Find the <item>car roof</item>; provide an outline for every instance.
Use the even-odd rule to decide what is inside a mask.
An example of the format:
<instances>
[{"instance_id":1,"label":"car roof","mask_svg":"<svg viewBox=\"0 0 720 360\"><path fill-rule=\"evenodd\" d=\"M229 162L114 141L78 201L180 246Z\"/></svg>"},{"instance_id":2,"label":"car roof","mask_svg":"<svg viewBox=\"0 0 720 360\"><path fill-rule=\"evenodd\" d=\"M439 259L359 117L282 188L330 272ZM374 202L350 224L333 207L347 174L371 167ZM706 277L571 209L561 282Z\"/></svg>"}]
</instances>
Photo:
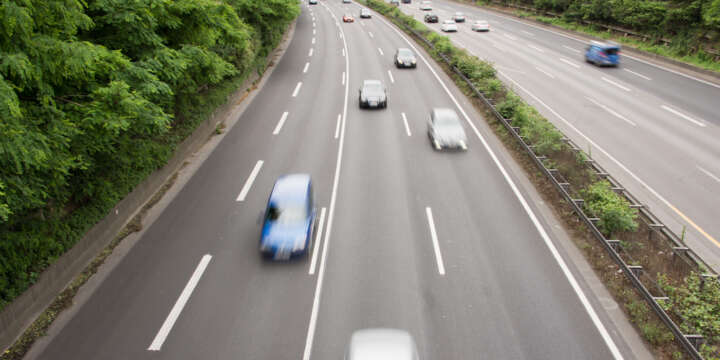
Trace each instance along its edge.
<instances>
[{"instance_id":1,"label":"car roof","mask_svg":"<svg viewBox=\"0 0 720 360\"><path fill-rule=\"evenodd\" d=\"M307 192L309 188L311 181L310 175L306 174L290 174L279 177L276 181L271 194L270 202L276 204L299 203L303 203L306 199Z\"/></svg>"},{"instance_id":2,"label":"car roof","mask_svg":"<svg viewBox=\"0 0 720 360\"><path fill-rule=\"evenodd\" d=\"M355 331L351 337L349 348L349 359L356 360L414 360L416 356L415 344L410 334L404 330L376 328L377 329L366 329Z\"/></svg>"},{"instance_id":3,"label":"car roof","mask_svg":"<svg viewBox=\"0 0 720 360\"><path fill-rule=\"evenodd\" d=\"M602 42L598 41L591 41L591 45L599 47L603 49L618 49L620 48L620 44Z\"/></svg>"}]
</instances>

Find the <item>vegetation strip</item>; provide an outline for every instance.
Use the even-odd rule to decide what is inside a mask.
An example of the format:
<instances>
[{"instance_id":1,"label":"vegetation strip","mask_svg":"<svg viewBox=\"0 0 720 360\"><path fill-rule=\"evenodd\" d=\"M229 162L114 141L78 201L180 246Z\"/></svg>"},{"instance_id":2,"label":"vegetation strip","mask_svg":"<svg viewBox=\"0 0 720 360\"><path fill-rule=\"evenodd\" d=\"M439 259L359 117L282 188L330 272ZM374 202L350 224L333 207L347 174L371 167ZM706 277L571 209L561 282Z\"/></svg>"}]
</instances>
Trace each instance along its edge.
<instances>
[{"instance_id":1,"label":"vegetation strip","mask_svg":"<svg viewBox=\"0 0 720 360\"><path fill-rule=\"evenodd\" d=\"M564 192L573 199L583 199L573 204L580 215L591 220L585 225L572 216L572 207L554 192L551 196L545 192L567 224L582 228L574 239L605 283L643 336L651 344L658 358L682 358L693 354L693 348L688 352L682 352L671 331L663 325L658 316L665 311L679 327L681 333L702 335L704 343L697 347L704 358L717 359L720 340L720 318L717 311L719 282L707 280L712 277L691 251L681 246L681 240L659 223L647 210L634 206L638 203L592 160L537 112L504 86L497 78L491 65L453 46L447 37L439 35L396 8L378 0L365 0L366 4L383 14L421 42L436 60L441 59L446 63L439 62L465 93L488 114L495 113L512 124L507 129L490 115L488 120L517 157L520 153L523 165L533 164L526 153L518 152L520 143L532 150L532 161L538 160L542 169L553 174L548 178L532 177L539 189L551 184L549 179L558 179ZM643 299L638 290L632 287L631 280L650 293L651 299ZM603 239L611 239L598 244L589 230L593 230ZM620 262L608 261L608 251ZM536 174L536 170L526 167L530 174ZM619 264L627 269L618 271Z\"/></svg>"}]
</instances>

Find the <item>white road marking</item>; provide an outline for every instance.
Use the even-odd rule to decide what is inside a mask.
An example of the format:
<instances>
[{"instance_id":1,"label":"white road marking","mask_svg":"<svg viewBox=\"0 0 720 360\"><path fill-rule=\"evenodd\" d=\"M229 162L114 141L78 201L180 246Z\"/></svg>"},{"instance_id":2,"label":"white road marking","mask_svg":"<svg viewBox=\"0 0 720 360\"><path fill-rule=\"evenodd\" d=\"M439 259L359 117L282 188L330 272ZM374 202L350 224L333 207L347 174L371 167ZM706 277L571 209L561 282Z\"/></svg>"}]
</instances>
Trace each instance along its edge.
<instances>
[{"instance_id":1,"label":"white road marking","mask_svg":"<svg viewBox=\"0 0 720 360\"><path fill-rule=\"evenodd\" d=\"M311 57L312 57L314 50L313 48L310 48L308 56Z\"/></svg>"},{"instance_id":2,"label":"white road marking","mask_svg":"<svg viewBox=\"0 0 720 360\"><path fill-rule=\"evenodd\" d=\"M500 171L516 197L521 204L533 223L572 287L611 352L616 360L624 359L622 355L603 324L600 320L574 276L567 266L541 224L525 199L487 142L454 96L441 79L435 70L425 58L405 36L398 30L380 17L379 19L398 34L415 52L423 61L430 70L467 121ZM520 85L513 81L516 85Z\"/></svg>"},{"instance_id":3,"label":"white road marking","mask_svg":"<svg viewBox=\"0 0 720 360\"><path fill-rule=\"evenodd\" d=\"M499 50L503 52L507 52L507 50L501 47L494 43L491 43L492 46Z\"/></svg>"},{"instance_id":4,"label":"white road marking","mask_svg":"<svg viewBox=\"0 0 720 360\"><path fill-rule=\"evenodd\" d=\"M445 275L445 270L443 261L440 249L434 222L431 209L430 207L426 207L426 213L430 232L437 263L438 271L440 275Z\"/></svg>"},{"instance_id":5,"label":"white road marking","mask_svg":"<svg viewBox=\"0 0 720 360\"><path fill-rule=\"evenodd\" d=\"M381 56L384 55L384 54L381 48L378 48L378 50Z\"/></svg>"},{"instance_id":6,"label":"white road marking","mask_svg":"<svg viewBox=\"0 0 720 360\"><path fill-rule=\"evenodd\" d=\"M544 70L539 67L535 67L535 69L544 74L553 79L555 78L555 76L548 72Z\"/></svg>"},{"instance_id":7,"label":"white road marking","mask_svg":"<svg viewBox=\"0 0 720 360\"><path fill-rule=\"evenodd\" d=\"M576 49L565 45L562 46L567 49L576 53L581 53L581 50Z\"/></svg>"},{"instance_id":8,"label":"white road marking","mask_svg":"<svg viewBox=\"0 0 720 360\"><path fill-rule=\"evenodd\" d=\"M315 44L316 39L314 38L316 37L313 37L311 43L314 44Z\"/></svg>"},{"instance_id":9,"label":"white road marking","mask_svg":"<svg viewBox=\"0 0 720 360\"><path fill-rule=\"evenodd\" d=\"M169 333L172 329L176 321L183 309L186 303L190 297L212 258L212 256L206 253L202 258L191 277L170 312L154 339L147 350L152 351L160 351L163 344Z\"/></svg>"},{"instance_id":10,"label":"white road marking","mask_svg":"<svg viewBox=\"0 0 720 360\"><path fill-rule=\"evenodd\" d=\"M636 72L628 69L623 69L626 71L632 74L642 78L649 81L652 80L651 78Z\"/></svg>"},{"instance_id":11,"label":"white road marking","mask_svg":"<svg viewBox=\"0 0 720 360\"><path fill-rule=\"evenodd\" d=\"M319 246L322 239L322 235L325 217L326 212L326 208L322 207L318 225L317 230L317 234L314 241L315 241L311 262L308 274L313 275L315 272L316 264L317 260L317 256L319 252Z\"/></svg>"},{"instance_id":12,"label":"white road marking","mask_svg":"<svg viewBox=\"0 0 720 360\"><path fill-rule=\"evenodd\" d=\"M517 39L517 38L513 36L506 33L503 33L504 36L514 41L518 40Z\"/></svg>"},{"instance_id":13,"label":"white road marking","mask_svg":"<svg viewBox=\"0 0 720 360\"><path fill-rule=\"evenodd\" d=\"M589 101L600 107L606 111L626 122L633 126L637 126L636 123L635 123L618 113L613 110L605 105L602 104L591 98L586 96L585 98Z\"/></svg>"},{"instance_id":14,"label":"white road marking","mask_svg":"<svg viewBox=\"0 0 720 360\"><path fill-rule=\"evenodd\" d=\"M527 35L534 37L536 35L534 34L524 30L521 31Z\"/></svg>"},{"instance_id":15,"label":"white road marking","mask_svg":"<svg viewBox=\"0 0 720 360\"><path fill-rule=\"evenodd\" d=\"M662 105L661 108L676 115L681 117L686 120L691 122L701 127L706 127L705 123L698 120L694 119L689 116L682 113L665 105Z\"/></svg>"},{"instance_id":16,"label":"white road marking","mask_svg":"<svg viewBox=\"0 0 720 360\"><path fill-rule=\"evenodd\" d=\"M708 176L719 183L720 183L720 178L716 176L707 170L699 166L697 166L699 170L700 170Z\"/></svg>"},{"instance_id":17,"label":"white road marking","mask_svg":"<svg viewBox=\"0 0 720 360\"><path fill-rule=\"evenodd\" d=\"M343 72L342 75L342 85L346 84L345 83L345 72Z\"/></svg>"},{"instance_id":18,"label":"white road marking","mask_svg":"<svg viewBox=\"0 0 720 360\"><path fill-rule=\"evenodd\" d=\"M316 328L320 302L322 293L326 264L327 255L332 228L340 174L341 171L342 157L344 146L346 119L342 124L338 149L338 153L329 209L328 221L319 268L314 297L303 356L302 360L310 360L314 335ZM346 82L343 109L343 119L347 118L347 111L349 91L349 82ZM349 57L345 57L346 71L349 77ZM347 49L347 43L343 36L343 47ZM322 4L328 11L332 13L329 7L323 2Z\"/></svg>"},{"instance_id":19,"label":"white road marking","mask_svg":"<svg viewBox=\"0 0 720 360\"><path fill-rule=\"evenodd\" d=\"M364 26L365 26L365 23L364 22L360 22L361 25Z\"/></svg>"},{"instance_id":20,"label":"white road marking","mask_svg":"<svg viewBox=\"0 0 720 360\"><path fill-rule=\"evenodd\" d=\"M316 24L314 21L312 24L313 28L317 27L316 26Z\"/></svg>"},{"instance_id":21,"label":"white road marking","mask_svg":"<svg viewBox=\"0 0 720 360\"><path fill-rule=\"evenodd\" d=\"M340 127L341 123L341 114L338 114L334 138L337 139L339 136Z\"/></svg>"},{"instance_id":22,"label":"white road marking","mask_svg":"<svg viewBox=\"0 0 720 360\"><path fill-rule=\"evenodd\" d=\"M240 193L236 199L236 202L240 202L245 200L246 196L250 189L262 166L264 162L261 160L259 160L254 167L250 175L246 181Z\"/></svg>"},{"instance_id":23,"label":"white road marking","mask_svg":"<svg viewBox=\"0 0 720 360\"><path fill-rule=\"evenodd\" d=\"M581 68L580 67L579 65L572 62L568 60L563 58L559 58L559 60L567 64L576 68L577 69Z\"/></svg>"},{"instance_id":24,"label":"white road marking","mask_svg":"<svg viewBox=\"0 0 720 360\"><path fill-rule=\"evenodd\" d=\"M304 65L303 73L306 73L308 69L309 65L309 62L306 62L305 67Z\"/></svg>"},{"instance_id":25,"label":"white road marking","mask_svg":"<svg viewBox=\"0 0 720 360\"><path fill-rule=\"evenodd\" d=\"M316 33L316 29L313 29L313 35L317 34Z\"/></svg>"},{"instance_id":26,"label":"white road marking","mask_svg":"<svg viewBox=\"0 0 720 360\"><path fill-rule=\"evenodd\" d=\"M344 58L346 54L345 49L342 49L342 55Z\"/></svg>"},{"instance_id":27,"label":"white road marking","mask_svg":"<svg viewBox=\"0 0 720 360\"><path fill-rule=\"evenodd\" d=\"M617 82L612 80L605 77L601 77L602 80L611 84L623 90L628 92L632 90L631 89L625 86L624 86Z\"/></svg>"},{"instance_id":28,"label":"white road marking","mask_svg":"<svg viewBox=\"0 0 720 360\"><path fill-rule=\"evenodd\" d=\"M288 116L288 112L287 111L283 113L280 119L273 132L273 136L274 135L280 134L279 133Z\"/></svg>"},{"instance_id":29,"label":"white road marking","mask_svg":"<svg viewBox=\"0 0 720 360\"><path fill-rule=\"evenodd\" d=\"M339 34L340 39L341 38L343 38L343 34L341 31Z\"/></svg>"},{"instance_id":30,"label":"white road marking","mask_svg":"<svg viewBox=\"0 0 720 360\"><path fill-rule=\"evenodd\" d=\"M540 52L544 53L545 51L542 49L538 47L531 44L528 44L528 47Z\"/></svg>"},{"instance_id":31,"label":"white road marking","mask_svg":"<svg viewBox=\"0 0 720 360\"><path fill-rule=\"evenodd\" d=\"M298 94L302 85L302 82L298 82L298 83L292 95L292 97L296 97Z\"/></svg>"},{"instance_id":32,"label":"white road marking","mask_svg":"<svg viewBox=\"0 0 720 360\"><path fill-rule=\"evenodd\" d=\"M407 136L411 136L411 132L409 126L406 116L406 115L403 111L401 114L404 124L406 130Z\"/></svg>"},{"instance_id":33,"label":"white road marking","mask_svg":"<svg viewBox=\"0 0 720 360\"><path fill-rule=\"evenodd\" d=\"M372 38L374 38L374 34L373 36L372 32L368 32L368 35Z\"/></svg>"},{"instance_id":34,"label":"white road marking","mask_svg":"<svg viewBox=\"0 0 720 360\"><path fill-rule=\"evenodd\" d=\"M392 84L393 82L394 84L394 79L390 70L388 70L388 74Z\"/></svg>"}]
</instances>

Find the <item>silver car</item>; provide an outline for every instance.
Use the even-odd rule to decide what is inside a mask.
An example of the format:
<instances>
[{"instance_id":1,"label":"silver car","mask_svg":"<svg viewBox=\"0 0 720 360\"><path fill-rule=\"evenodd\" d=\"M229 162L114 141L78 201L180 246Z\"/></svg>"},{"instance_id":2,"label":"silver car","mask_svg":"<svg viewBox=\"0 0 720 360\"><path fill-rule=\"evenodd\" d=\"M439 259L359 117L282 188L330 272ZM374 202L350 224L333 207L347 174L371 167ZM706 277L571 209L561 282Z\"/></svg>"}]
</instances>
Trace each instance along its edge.
<instances>
[{"instance_id":1,"label":"silver car","mask_svg":"<svg viewBox=\"0 0 720 360\"><path fill-rule=\"evenodd\" d=\"M359 90L359 108L368 108L372 107L377 108L387 108L387 95L386 88L380 80L364 80L363 85Z\"/></svg>"},{"instance_id":2,"label":"silver car","mask_svg":"<svg viewBox=\"0 0 720 360\"><path fill-rule=\"evenodd\" d=\"M428 123L428 135L433 146L436 150L440 150L444 148L451 148L467 150L467 137L457 114L454 110L446 108L434 108L431 112L430 119Z\"/></svg>"},{"instance_id":3,"label":"silver car","mask_svg":"<svg viewBox=\"0 0 720 360\"><path fill-rule=\"evenodd\" d=\"M483 20L476 20L472 25L471 29L474 31L482 32L486 32L490 31L490 26L488 22Z\"/></svg>"},{"instance_id":4,"label":"silver car","mask_svg":"<svg viewBox=\"0 0 720 360\"><path fill-rule=\"evenodd\" d=\"M407 331L395 329L379 328L369 329L358 330L353 333L345 355L345 360L419 360L417 349L416 345L412 337Z\"/></svg>"}]
</instances>

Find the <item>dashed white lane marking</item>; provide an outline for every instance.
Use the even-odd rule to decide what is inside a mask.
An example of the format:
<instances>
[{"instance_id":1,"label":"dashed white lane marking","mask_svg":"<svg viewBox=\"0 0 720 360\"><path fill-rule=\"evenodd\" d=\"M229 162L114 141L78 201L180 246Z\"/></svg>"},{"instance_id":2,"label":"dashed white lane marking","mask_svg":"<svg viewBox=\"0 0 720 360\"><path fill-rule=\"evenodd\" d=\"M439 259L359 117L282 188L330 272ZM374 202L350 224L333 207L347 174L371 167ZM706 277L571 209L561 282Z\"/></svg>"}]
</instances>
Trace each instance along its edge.
<instances>
[{"instance_id":1,"label":"dashed white lane marking","mask_svg":"<svg viewBox=\"0 0 720 360\"><path fill-rule=\"evenodd\" d=\"M706 124L703 122L695 119L668 106L662 104L661 108L678 116L701 127L706 127Z\"/></svg>"},{"instance_id":2,"label":"dashed white lane marking","mask_svg":"<svg viewBox=\"0 0 720 360\"><path fill-rule=\"evenodd\" d=\"M531 44L528 44L528 47L540 52L544 53L545 51L542 49L538 47Z\"/></svg>"},{"instance_id":3,"label":"dashed white lane marking","mask_svg":"<svg viewBox=\"0 0 720 360\"><path fill-rule=\"evenodd\" d=\"M310 48L308 56L311 57L312 57L314 50L313 48Z\"/></svg>"},{"instance_id":4,"label":"dashed white lane marking","mask_svg":"<svg viewBox=\"0 0 720 360\"><path fill-rule=\"evenodd\" d=\"M342 49L342 55L344 58L346 54L345 49Z\"/></svg>"},{"instance_id":5,"label":"dashed white lane marking","mask_svg":"<svg viewBox=\"0 0 720 360\"><path fill-rule=\"evenodd\" d=\"M345 85L346 77L345 72L343 72L342 75L342 85Z\"/></svg>"},{"instance_id":6,"label":"dashed white lane marking","mask_svg":"<svg viewBox=\"0 0 720 360\"><path fill-rule=\"evenodd\" d=\"M517 39L517 38L509 34L505 33L503 33L504 36L514 41L518 40Z\"/></svg>"},{"instance_id":7,"label":"dashed white lane marking","mask_svg":"<svg viewBox=\"0 0 720 360\"><path fill-rule=\"evenodd\" d=\"M313 29L313 35L317 34L316 33L316 29Z\"/></svg>"},{"instance_id":8,"label":"dashed white lane marking","mask_svg":"<svg viewBox=\"0 0 720 360\"><path fill-rule=\"evenodd\" d=\"M316 39L317 38L313 37L311 43L314 44L315 44Z\"/></svg>"},{"instance_id":9,"label":"dashed white lane marking","mask_svg":"<svg viewBox=\"0 0 720 360\"><path fill-rule=\"evenodd\" d=\"M567 49L576 53L581 53L581 50L576 49L569 46L563 45L563 47Z\"/></svg>"},{"instance_id":10,"label":"dashed white lane marking","mask_svg":"<svg viewBox=\"0 0 720 360\"><path fill-rule=\"evenodd\" d=\"M534 34L524 30L522 30L523 33L530 36L534 37L536 35Z\"/></svg>"},{"instance_id":11,"label":"dashed white lane marking","mask_svg":"<svg viewBox=\"0 0 720 360\"><path fill-rule=\"evenodd\" d=\"M314 21L312 24L313 28L317 27L316 26L316 24Z\"/></svg>"},{"instance_id":12,"label":"dashed white lane marking","mask_svg":"<svg viewBox=\"0 0 720 360\"><path fill-rule=\"evenodd\" d=\"M338 114L336 125L335 133L334 137L336 140L339 136L340 127L341 123L341 114Z\"/></svg>"},{"instance_id":13,"label":"dashed white lane marking","mask_svg":"<svg viewBox=\"0 0 720 360\"><path fill-rule=\"evenodd\" d=\"M368 35L372 38L374 38L374 34L373 36L372 32L368 32Z\"/></svg>"},{"instance_id":14,"label":"dashed white lane marking","mask_svg":"<svg viewBox=\"0 0 720 360\"><path fill-rule=\"evenodd\" d=\"M555 76L548 72L544 70L539 67L535 67L535 69L549 77L553 79L555 78Z\"/></svg>"},{"instance_id":15,"label":"dashed white lane marking","mask_svg":"<svg viewBox=\"0 0 720 360\"><path fill-rule=\"evenodd\" d=\"M278 135L281 130L281 129L285 122L288 116L288 112L287 111L283 113L280 119L273 132L273 135Z\"/></svg>"},{"instance_id":16,"label":"dashed white lane marking","mask_svg":"<svg viewBox=\"0 0 720 360\"><path fill-rule=\"evenodd\" d=\"M381 48L378 48L378 50L381 56L384 55L384 54Z\"/></svg>"},{"instance_id":17,"label":"dashed white lane marking","mask_svg":"<svg viewBox=\"0 0 720 360\"><path fill-rule=\"evenodd\" d=\"M391 81L391 83L394 83L394 79L390 70L388 70L388 75Z\"/></svg>"},{"instance_id":18,"label":"dashed white lane marking","mask_svg":"<svg viewBox=\"0 0 720 360\"><path fill-rule=\"evenodd\" d=\"M296 87L293 92L292 97L296 97L298 94L302 85L302 82L298 82L297 86Z\"/></svg>"},{"instance_id":19,"label":"dashed white lane marking","mask_svg":"<svg viewBox=\"0 0 720 360\"><path fill-rule=\"evenodd\" d=\"M407 135L407 136L411 136L411 132L409 126L406 116L406 115L403 111L401 114L404 124Z\"/></svg>"},{"instance_id":20,"label":"dashed white lane marking","mask_svg":"<svg viewBox=\"0 0 720 360\"><path fill-rule=\"evenodd\" d=\"M699 166L697 166L699 170L700 170L708 176L717 182L720 183L720 178L716 176L712 173Z\"/></svg>"},{"instance_id":21,"label":"dashed white lane marking","mask_svg":"<svg viewBox=\"0 0 720 360\"><path fill-rule=\"evenodd\" d=\"M497 49L503 52L507 52L507 50L501 47L495 43L491 43L491 47L492 46Z\"/></svg>"},{"instance_id":22,"label":"dashed white lane marking","mask_svg":"<svg viewBox=\"0 0 720 360\"><path fill-rule=\"evenodd\" d=\"M435 253L438 270L440 275L445 275L445 269L439 244L435 226L433 217L432 212L430 207L426 207L426 213L429 229L431 234L431 238L433 243L433 248Z\"/></svg>"},{"instance_id":23,"label":"dashed white lane marking","mask_svg":"<svg viewBox=\"0 0 720 360\"><path fill-rule=\"evenodd\" d=\"M652 80L650 77L644 75L628 69L623 69L626 71L632 74L649 81Z\"/></svg>"},{"instance_id":24,"label":"dashed white lane marking","mask_svg":"<svg viewBox=\"0 0 720 360\"><path fill-rule=\"evenodd\" d=\"M600 103L593 99L589 97L586 97L587 100L600 107L606 111L607 112L619 118L624 121L633 126L638 126L634 122L628 119L607 106Z\"/></svg>"},{"instance_id":25,"label":"dashed white lane marking","mask_svg":"<svg viewBox=\"0 0 720 360\"><path fill-rule=\"evenodd\" d=\"M213 256L206 254L202 258L191 277L170 312L154 339L147 350L152 351L160 351L163 344L169 333L172 329L176 321L194 290Z\"/></svg>"},{"instance_id":26,"label":"dashed white lane marking","mask_svg":"<svg viewBox=\"0 0 720 360\"><path fill-rule=\"evenodd\" d=\"M623 90L628 92L632 90L631 89L617 82L605 77L601 77L602 80L611 84Z\"/></svg>"},{"instance_id":27,"label":"dashed white lane marking","mask_svg":"<svg viewBox=\"0 0 720 360\"><path fill-rule=\"evenodd\" d=\"M304 65L303 73L306 73L308 70L309 66L309 62L306 62L305 67Z\"/></svg>"},{"instance_id":28,"label":"dashed white lane marking","mask_svg":"<svg viewBox=\"0 0 720 360\"><path fill-rule=\"evenodd\" d=\"M261 160L259 160L254 167L239 194L236 199L236 202L240 202L244 201L248 193L264 162Z\"/></svg>"},{"instance_id":29,"label":"dashed white lane marking","mask_svg":"<svg viewBox=\"0 0 720 360\"><path fill-rule=\"evenodd\" d=\"M579 65L572 62L568 60L563 58L559 58L559 60L569 65L575 67L573 68L579 69L580 67Z\"/></svg>"},{"instance_id":30,"label":"dashed white lane marking","mask_svg":"<svg viewBox=\"0 0 720 360\"><path fill-rule=\"evenodd\" d=\"M309 270L308 274L313 275L315 272L317 258L319 251L320 242L321 242L324 223L326 212L326 208L322 207L317 229L317 234L314 240L314 247Z\"/></svg>"}]
</instances>

